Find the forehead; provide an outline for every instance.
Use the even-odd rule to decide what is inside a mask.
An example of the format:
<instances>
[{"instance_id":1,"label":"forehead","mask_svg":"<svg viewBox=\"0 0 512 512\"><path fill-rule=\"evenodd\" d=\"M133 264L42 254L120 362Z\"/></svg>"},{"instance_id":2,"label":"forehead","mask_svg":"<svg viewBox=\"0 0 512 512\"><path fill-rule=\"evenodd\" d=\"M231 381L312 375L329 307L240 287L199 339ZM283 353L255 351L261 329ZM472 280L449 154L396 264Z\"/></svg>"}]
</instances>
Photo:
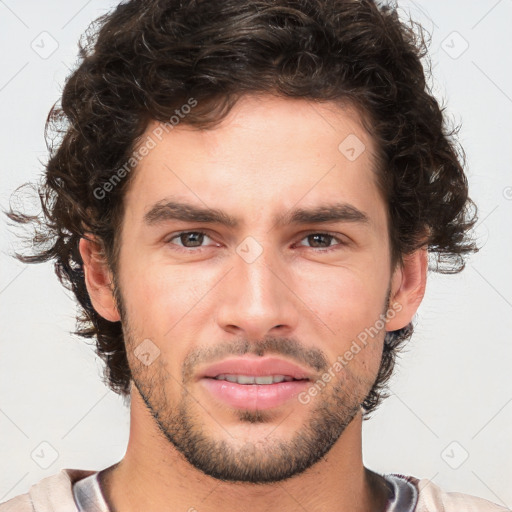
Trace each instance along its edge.
<instances>
[{"instance_id":1,"label":"forehead","mask_svg":"<svg viewBox=\"0 0 512 512\"><path fill-rule=\"evenodd\" d=\"M125 199L141 219L150 207L168 195L189 200L199 206L209 206L226 210L238 217L261 215L267 210L277 218L294 205L309 206L329 202L359 202L358 209L363 210L363 206L373 210L379 195L376 177L376 163L374 142L363 127L361 117L353 107L329 102L318 103L311 100L264 96L247 96L240 99L227 116L213 128L203 130L186 124L186 114L182 114L184 122L166 125L156 121L149 124L138 146L151 142L151 148L137 166L134 179Z\"/></svg>"}]
</instances>

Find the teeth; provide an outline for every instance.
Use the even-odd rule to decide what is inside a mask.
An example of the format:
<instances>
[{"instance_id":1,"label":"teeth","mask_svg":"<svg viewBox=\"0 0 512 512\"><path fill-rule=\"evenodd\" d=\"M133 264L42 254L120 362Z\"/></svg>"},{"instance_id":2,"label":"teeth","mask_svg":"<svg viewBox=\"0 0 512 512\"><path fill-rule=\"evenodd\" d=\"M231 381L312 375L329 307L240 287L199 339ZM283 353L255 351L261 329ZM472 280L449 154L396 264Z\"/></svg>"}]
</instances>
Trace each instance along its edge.
<instances>
[{"instance_id":1,"label":"teeth","mask_svg":"<svg viewBox=\"0 0 512 512\"><path fill-rule=\"evenodd\" d=\"M255 378L250 376L237 375L239 376L235 376L235 378L234 382L236 382L240 384L254 384L255 382Z\"/></svg>"},{"instance_id":2,"label":"teeth","mask_svg":"<svg viewBox=\"0 0 512 512\"><path fill-rule=\"evenodd\" d=\"M230 382L247 385L248 384L270 385L270 384L283 382L284 381L288 382L294 380L292 377L282 375L264 376L254 376L240 375L226 374L222 374L215 377L218 380L224 380Z\"/></svg>"}]
</instances>

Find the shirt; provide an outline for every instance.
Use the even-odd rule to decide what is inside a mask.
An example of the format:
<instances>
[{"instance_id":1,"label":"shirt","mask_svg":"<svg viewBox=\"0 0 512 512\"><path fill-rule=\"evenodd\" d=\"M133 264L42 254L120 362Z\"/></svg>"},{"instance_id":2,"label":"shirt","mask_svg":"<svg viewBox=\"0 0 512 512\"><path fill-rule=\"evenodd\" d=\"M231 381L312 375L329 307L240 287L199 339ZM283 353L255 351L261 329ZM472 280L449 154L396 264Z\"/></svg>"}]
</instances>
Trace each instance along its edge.
<instances>
[{"instance_id":1,"label":"shirt","mask_svg":"<svg viewBox=\"0 0 512 512\"><path fill-rule=\"evenodd\" d=\"M93 474L77 482L73 486L73 494L79 512L110 512L102 492L98 477L98 472ZM386 508L384 512L414 512L418 497L418 494L415 486L405 478L398 475L382 475L386 480L390 493L390 497Z\"/></svg>"},{"instance_id":2,"label":"shirt","mask_svg":"<svg viewBox=\"0 0 512 512\"><path fill-rule=\"evenodd\" d=\"M93 470L63 469L59 473L45 478L33 485L27 493L19 495L4 503L0 504L0 512L110 512L107 505L97 478L98 472ZM431 481L424 479L420 480L414 477L394 474L383 475L390 490L390 496L385 512L511 512L510 510L480 498L459 493L444 492Z\"/></svg>"}]
</instances>

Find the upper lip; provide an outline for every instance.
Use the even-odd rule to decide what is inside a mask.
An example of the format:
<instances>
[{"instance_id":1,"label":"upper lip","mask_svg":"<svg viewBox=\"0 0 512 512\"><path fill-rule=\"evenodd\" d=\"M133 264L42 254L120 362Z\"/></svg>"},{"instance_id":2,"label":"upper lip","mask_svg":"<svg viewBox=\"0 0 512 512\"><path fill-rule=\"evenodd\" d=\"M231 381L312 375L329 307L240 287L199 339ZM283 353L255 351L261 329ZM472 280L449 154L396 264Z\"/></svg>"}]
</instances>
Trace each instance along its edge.
<instances>
[{"instance_id":1,"label":"upper lip","mask_svg":"<svg viewBox=\"0 0 512 512\"><path fill-rule=\"evenodd\" d=\"M308 371L296 364L285 360L273 357L259 357L258 359L252 358L229 358L213 364L204 369L200 374L200 378L214 378L223 374L254 376L264 376L279 375L288 376L297 379L310 379L311 375Z\"/></svg>"}]
</instances>

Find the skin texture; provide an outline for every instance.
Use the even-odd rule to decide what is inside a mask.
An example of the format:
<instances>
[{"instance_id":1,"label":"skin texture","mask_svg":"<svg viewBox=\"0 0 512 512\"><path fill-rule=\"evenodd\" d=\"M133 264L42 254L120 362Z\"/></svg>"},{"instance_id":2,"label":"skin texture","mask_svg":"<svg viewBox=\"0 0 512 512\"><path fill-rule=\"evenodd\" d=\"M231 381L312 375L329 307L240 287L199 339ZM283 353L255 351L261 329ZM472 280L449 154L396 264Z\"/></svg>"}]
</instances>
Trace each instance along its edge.
<instances>
[{"instance_id":1,"label":"skin texture","mask_svg":"<svg viewBox=\"0 0 512 512\"><path fill-rule=\"evenodd\" d=\"M99 475L108 501L114 510L264 510L297 510L298 504L309 511L343 511L384 510L387 492L381 478L364 467L361 452L362 403L377 376L385 332L407 326L424 296L427 254L423 249L405 257L403 265L392 269L385 202L377 186L373 143L353 109L290 98L245 96L217 128L199 131L182 124L169 131L139 164L126 195L115 297L114 278L95 243L82 239L80 245L89 293L96 311L110 321L122 320L132 377L130 441L124 459ZM213 398L199 378L201 370L219 358L243 354L253 357L272 355L303 366L315 382L329 367L334 376L306 405L294 398L271 410L235 409ZM171 220L148 223L143 218L155 205L171 199L223 211L239 220L237 228L214 223ZM365 213L367 222L341 221L280 225L274 220L296 208L311 208L342 202ZM364 329L379 325L378 318L393 306L394 313L376 335L341 370L332 371L333 365ZM364 144L365 150L353 162L337 147L351 134ZM160 353L150 365L143 364L135 354L143 340ZM180 231L205 231L208 236L192 238L187 249ZM251 255L262 253L250 262L239 254L248 236ZM309 237L326 231L334 237ZM147 127L147 136L158 126L156 122Z\"/></svg>"}]
</instances>

